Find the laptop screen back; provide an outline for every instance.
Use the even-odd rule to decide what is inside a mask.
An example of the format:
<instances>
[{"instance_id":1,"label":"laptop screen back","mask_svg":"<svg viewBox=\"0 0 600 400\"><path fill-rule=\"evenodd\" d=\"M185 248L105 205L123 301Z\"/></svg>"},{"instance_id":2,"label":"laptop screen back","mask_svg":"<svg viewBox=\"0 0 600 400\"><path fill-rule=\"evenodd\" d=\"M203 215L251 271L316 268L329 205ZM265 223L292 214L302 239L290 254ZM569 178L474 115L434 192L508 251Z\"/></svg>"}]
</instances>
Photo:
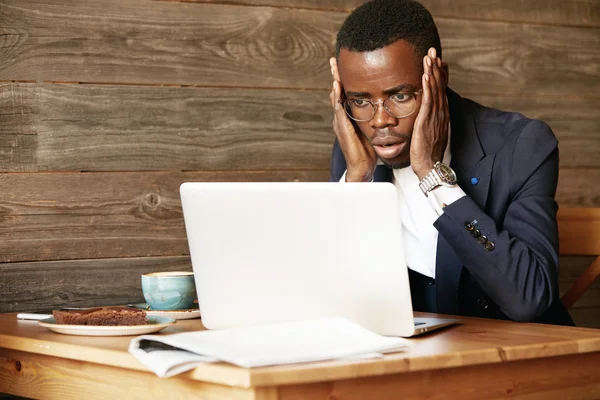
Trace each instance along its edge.
<instances>
[{"instance_id":1,"label":"laptop screen back","mask_svg":"<svg viewBox=\"0 0 600 400\"><path fill-rule=\"evenodd\" d=\"M209 329L239 327L332 316L345 317L379 334L409 336L414 329L408 275L403 251L401 226L397 210L397 191L391 183L190 183L183 183L180 189L186 229L203 323Z\"/></svg>"}]
</instances>

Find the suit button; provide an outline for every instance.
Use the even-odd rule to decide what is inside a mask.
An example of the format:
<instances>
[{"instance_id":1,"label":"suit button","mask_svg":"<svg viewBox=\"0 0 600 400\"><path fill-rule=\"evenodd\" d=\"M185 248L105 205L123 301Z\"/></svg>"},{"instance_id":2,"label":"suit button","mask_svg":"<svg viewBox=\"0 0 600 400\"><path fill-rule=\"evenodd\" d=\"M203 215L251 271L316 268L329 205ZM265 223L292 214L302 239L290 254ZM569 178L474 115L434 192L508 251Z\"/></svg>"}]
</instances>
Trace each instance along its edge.
<instances>
[{"instance_id":1,"label":"suit button","mask_svg":"<svg viewBox=\"0 0 600 400\"><path fill-rule=\"evenodd\" d=\"M484 235L482 235L476 240L481 244L486 244L488 242L488 238Z\"/></svg>"},{"instance_id":2,"label":"suit button","mask_svg":"<svg viewBox=\"0 0 600 400\"><path fill-rule=\"evenodd\" d=\"M494 250L495 246L496 245L492 242L488 242L484 244L485 250L490 252Z\"/></svg>"},{"instance_id":3,"label":"suit button","mask_svg":"<svg viewBox=\"0 0 600 400\"><path fill-rule=\"evenodd\" d=\"M475 226L471 223L466 223L465 225L465 229L468 231L473 231L474 227Z\"/></svg>"},{"instance_id":4,"label":"suit button","mask_svg":"<svg viewBox=\"0 0 600 400\"><path fill-rule=\"evenodd\" d=\"M481 232L477 229L475 229L470 233L472 237L477 238L481 235Z\"/></svg>"},{"instance_id":5,"label":"suit button","mask_svg":"<svg viewBox=\"0 0 600 400\"><path fill-rule=\"evenodd\" d=\"M477 301L478 306L479 306L484 309L488 309L489 307L489 303L486 299L482 298L478 298Z\"/></svg>"}]
</instances>

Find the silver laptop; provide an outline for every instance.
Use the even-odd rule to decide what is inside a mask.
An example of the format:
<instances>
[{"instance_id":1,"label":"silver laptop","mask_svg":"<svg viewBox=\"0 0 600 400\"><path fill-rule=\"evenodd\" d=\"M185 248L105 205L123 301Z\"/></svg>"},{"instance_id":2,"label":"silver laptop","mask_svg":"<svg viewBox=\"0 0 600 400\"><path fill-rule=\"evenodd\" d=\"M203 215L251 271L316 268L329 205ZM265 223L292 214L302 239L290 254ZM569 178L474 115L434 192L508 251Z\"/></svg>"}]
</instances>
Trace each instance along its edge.
<instances>
[{"instance_id":1,"label":"silver laptop","mask_svg":"<svg viewBox=\"0 0 600 400\"><path fill-rule=\"evenodd\" d=\"M451 319L413 318L408 274L403 251L401 226L397 210L397 191L391 183L203 183L189 182L181 185L180 190L189 247L203 323L207 329L242 327L332 316L345 317L378 334L409 337L457 322Z\"/></svg>"}]
</instances>

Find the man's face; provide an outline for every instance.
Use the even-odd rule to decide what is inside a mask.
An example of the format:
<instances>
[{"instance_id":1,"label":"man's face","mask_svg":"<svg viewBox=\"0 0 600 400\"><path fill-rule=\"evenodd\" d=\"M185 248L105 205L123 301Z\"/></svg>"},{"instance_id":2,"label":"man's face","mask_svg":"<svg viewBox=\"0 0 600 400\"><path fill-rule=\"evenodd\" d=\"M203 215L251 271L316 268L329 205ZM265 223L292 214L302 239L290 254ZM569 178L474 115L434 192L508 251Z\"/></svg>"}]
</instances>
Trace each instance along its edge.
<instances>
[{"instance_id":1,"label":"man's face","mask_svg":"<svg viewBox=\"0 0 600 400\"><path fill-rule=\"evenodd\" d=\"M353 52L346 49L341 49L338 61L338 66L341 82L347 99L361 98L370 100L374 103L382 102L395 93L404 92L418 92L421 88L422 68L421 60L418 60L413 47L407 41L399 40L394 43L383 48L369 52ZM421 104L422 95L418 95L415 112L404 118L396 118L387 113L382 105L378 106L375 115L370 121L360 122L355 122L355 126L366 136L380 159L388 166L392 168L402 168L410 165L410 145L413 129Z\"/></svg>"}]
</instances>

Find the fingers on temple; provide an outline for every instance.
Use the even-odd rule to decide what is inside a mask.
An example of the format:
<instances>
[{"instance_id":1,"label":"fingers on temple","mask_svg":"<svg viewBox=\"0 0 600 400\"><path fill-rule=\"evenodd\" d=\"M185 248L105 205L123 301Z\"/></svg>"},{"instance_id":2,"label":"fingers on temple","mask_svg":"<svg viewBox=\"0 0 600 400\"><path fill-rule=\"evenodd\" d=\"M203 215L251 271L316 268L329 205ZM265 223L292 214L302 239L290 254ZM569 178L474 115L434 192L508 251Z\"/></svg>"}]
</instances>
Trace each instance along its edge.
<instances>
[{"instance_id":1,"label":"fingers on temple","mask_svg":"<svg viewBox=\"0 0 600 400\"><path fill-rule=\"evenodd\" d=\"M333 58L330 58L330 63L332 75L334 80L341 81L337 64L337 59L336 61L335 57L331 57Z\"/></svg>"},{"instance_id":2,"label":"fingers on temple","mask_svg":"<svg viewBox=\"0 0 600 400\"><path fill-rule=\"evenodd\" d=\"M423 115L427 115L430 111L432 106L432 99L430 87L432 84L431 75L425 73L422 78L423 94L422 93L421 109L419 114L423 113Z\"/></svg>"},{"instance_id":3,"label":"fingers on temple","mask_svg":"<svg viewBox=\"0 0 600 400\"><path fill-rule=\"evenodd\" d=\"M336 103L335 95L333 87L332 88L329 95L331 104L333 108L334 107L335 109L335 101Z\"/></svg>"},{"instance_id":4,"label":"fingers on temple","mask_svg":"<svg viewBox=\"0 0 600 400\"><path fill-rule=\"evenodd\" d=\"M334 108L336 112L342 111L343 113L343 108L341 104L337 101L341 98L341 87L340 83L337 80L333 82L333 90L334 98L332 99L332 103Z\"/></svg>"}]
</instances>

